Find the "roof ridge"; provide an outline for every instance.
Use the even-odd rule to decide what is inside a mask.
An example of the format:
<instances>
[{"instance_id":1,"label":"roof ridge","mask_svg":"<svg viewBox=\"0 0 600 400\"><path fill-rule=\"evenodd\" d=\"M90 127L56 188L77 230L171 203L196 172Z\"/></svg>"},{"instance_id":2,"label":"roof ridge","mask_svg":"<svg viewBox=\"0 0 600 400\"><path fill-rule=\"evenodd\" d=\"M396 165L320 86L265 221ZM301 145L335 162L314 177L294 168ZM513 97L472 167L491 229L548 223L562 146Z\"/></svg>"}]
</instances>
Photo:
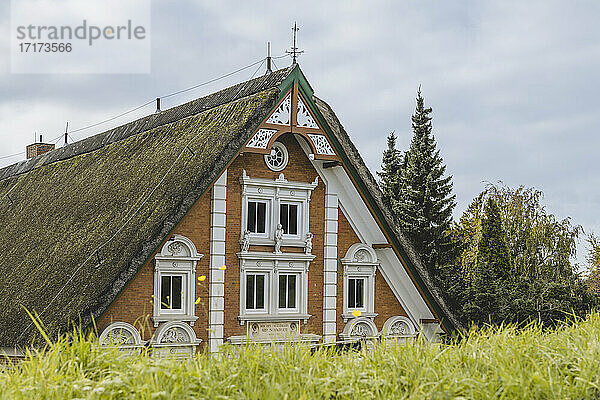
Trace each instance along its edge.
<instances>
[{"instance_id":1,"label":"roof ridge","mask_svg":"<svg viewBox=\"0 0 600 400\"><path fill-rule=\"evenodd\" d=\"M107 145L114 143L143 132L192 116L219 106L239 100L265 90L279 86L293 70L293 65L259 77L242 82L176 106L169 108L158 113L153 113L67 145L35 157L17 162L0 169L0 181L26 173L34 169L97 150Z\"/></svg>"}]
</instances>

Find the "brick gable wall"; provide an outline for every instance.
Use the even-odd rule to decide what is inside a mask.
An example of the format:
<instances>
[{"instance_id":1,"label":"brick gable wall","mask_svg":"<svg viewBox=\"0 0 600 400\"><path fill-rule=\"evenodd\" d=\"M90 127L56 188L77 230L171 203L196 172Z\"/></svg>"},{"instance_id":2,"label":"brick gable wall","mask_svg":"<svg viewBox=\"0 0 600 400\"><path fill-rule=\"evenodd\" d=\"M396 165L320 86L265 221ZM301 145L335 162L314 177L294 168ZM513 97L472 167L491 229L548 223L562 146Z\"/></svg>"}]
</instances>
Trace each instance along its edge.
<instances>
[{"instance_id":1,"label":"brick gable wall","mask_svg":"<svg viewBox=\"0 0 600 400\"><path fill-rule=\"evenodd\" d=\"M282 173L288 181L313 182L318 174L292 135L283 135L278 140L285 144L289 153L289 164L283 171L273 172L267 168L262 155L251 153L240 154L229 166L227 172L226 258L225 285L224 337L246 334L246 326L241 326L238 320L240 305L240 264L236 254L240 251L241 219L241 186L239 179L244 169L251 178L275 179ZM144 340L149 340L155 329L151 320L152 308L154 256L143 266L96 323L100 331L112 322L127 322L139 329ZM201 300L196 306L197 320L194 327L197 337L202 339L204 346L208 340L208 294L210 254L209 250L210 232L211 190L207 190L173 231L192 240L203 257L198 263L196 277L204 275L208 278L201 283L196 279L196 296ZM325 184L319 179L319 183L312 193L310 205L310 231L314 234L313 253L316 257L310 266L309 274L308 313L312 315L306 325L301 325L302 332L323 335L323 261L325 202ZM375 320L378 330L391 315L406 315L379 271L376 276L376 295L375 312L380 314ZM339 209L338 259L343 258L348 248L359 240L343 213ZM343 330L344 324L341 318L343 297L343 267L338 260L337 314L337 333ZM249 251L274 251L270 246L252 246ZM303 249L283 247L283 252L297 252Z\"/></svg>"}]
</instances>

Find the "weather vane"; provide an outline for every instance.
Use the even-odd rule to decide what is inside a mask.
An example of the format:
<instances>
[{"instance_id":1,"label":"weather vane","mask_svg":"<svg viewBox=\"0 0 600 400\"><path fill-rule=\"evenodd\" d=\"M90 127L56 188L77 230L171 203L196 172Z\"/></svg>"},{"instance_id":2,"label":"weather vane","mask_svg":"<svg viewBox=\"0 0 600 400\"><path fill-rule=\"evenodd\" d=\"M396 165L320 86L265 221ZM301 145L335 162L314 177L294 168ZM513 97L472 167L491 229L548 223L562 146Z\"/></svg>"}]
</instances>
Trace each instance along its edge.
<instances>
[{"instance_id":1,"label":"weather vane","mask_svg":"<svg viewBox=\"0 0 600 400\"><path fill-rule=\"evenodd\" d=\"M294 66L297 62L297 56L303 53L305 51L299 51L298 47L296 45L296 40L297 32L299 29L297 25L295 21L293 29L292 27L293 35L293 45L290 50L286 51L286 53L292 56Z\"/></svg>"}]
</instances>

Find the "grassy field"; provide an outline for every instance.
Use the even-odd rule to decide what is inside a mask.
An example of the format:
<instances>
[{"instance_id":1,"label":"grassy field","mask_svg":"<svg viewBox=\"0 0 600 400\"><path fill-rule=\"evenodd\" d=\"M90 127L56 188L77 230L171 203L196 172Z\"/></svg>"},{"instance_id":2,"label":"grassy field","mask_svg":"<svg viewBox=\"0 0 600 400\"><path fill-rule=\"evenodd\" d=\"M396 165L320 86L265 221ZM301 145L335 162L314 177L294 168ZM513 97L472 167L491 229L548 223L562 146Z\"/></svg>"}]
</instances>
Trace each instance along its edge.
<instances>
[{"instance_id":1,"label":"grassy field","mask_svg":"<svg viewBox=\"0 0 600 400\"><path fill-rule=\"evenodd\" d=\"M242 352L226 350L219 361L208 355L201 355L190 361L157 361L145 356L125 357L114 351L99 350L91 340L77 339L70 343L59 342L43 356L30 358L18 366L0 371L0 398L5 399L130 398L153 399L175 398L180 399L340 399L401 398L430 399L475 398L573 399L600 398L600 316L594 313L584 321L560 327L552 331L544 331L534 326L518 331L513 328L473 330L466 338L453 344L431 344L418 340L406 345L392 345L376 344L373 349L337 353L321 349L313 354L305 349L270 351L253 349Z\"/></svg>"}]
</instances>

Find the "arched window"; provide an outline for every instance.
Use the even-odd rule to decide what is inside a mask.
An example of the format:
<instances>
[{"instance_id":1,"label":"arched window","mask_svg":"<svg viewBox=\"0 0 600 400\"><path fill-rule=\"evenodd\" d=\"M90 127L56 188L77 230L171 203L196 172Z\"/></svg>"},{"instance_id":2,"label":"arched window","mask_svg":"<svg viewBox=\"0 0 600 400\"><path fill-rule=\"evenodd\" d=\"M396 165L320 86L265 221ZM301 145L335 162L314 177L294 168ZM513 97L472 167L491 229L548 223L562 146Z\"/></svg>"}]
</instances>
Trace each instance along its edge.
<instances>
[{"instance_id":1,"label":"arched window","mask_svg":"<svg viewBox=\"0 0 600 400\"><path fill-rule=\"evenodd\" d=\"M192 327L197 319L195 315L195 284L194 280L197 262L204 256L197 253L196 248L191 240L184 236L176 235L165 244L160 253L155 258L154 286L153 321L156 328L161 322L176 321L182 321L189 322Z\"/></svg>"},{"instance_id":2,"label":"arched window","mask_svg":"<svg viewBox=\"0 0 600 400\"><path fill-rule=\"evenodd\" d=\"M342 317L345 322L355 317L354 312L359 311L361 316L371 318L377 316L374 312L375 292L375 275L379 262L374 251L371 247L361 243L356 243L349 248L345 256L341 261L344 268L343 276L344 280L343 307L343 312Z\"/></svg>"}]
</instances>

